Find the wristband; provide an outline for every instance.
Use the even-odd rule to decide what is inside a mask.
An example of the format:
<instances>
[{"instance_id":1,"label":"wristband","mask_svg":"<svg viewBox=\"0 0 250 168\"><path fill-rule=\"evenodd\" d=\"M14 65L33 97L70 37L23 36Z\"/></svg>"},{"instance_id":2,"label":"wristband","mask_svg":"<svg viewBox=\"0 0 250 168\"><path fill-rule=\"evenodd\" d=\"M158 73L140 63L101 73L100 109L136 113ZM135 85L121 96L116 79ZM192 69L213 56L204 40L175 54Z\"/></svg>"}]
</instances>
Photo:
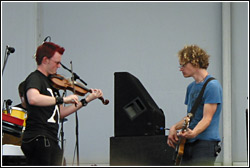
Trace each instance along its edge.
<instances>
[{"instance_id":1,"label":"wristband","mask_svg":"<svg viewBox=\"0 0 250 168\"><path fill-rule=\"evenodd\" d=\"M59 104L63 104L64 102L63 97L56 97L56 104L58 105Z\"/></svg>"},{"instance_id":2,"label":"wristband","mask_svg":"<svg viewBox=\"0 0 250 168\"><path fill-rule=\"evenodd\" d=\"M83 99L81 100L82 106L85 106L89 103L85 100L87 99Z\"/></svg>"}]
</instances>

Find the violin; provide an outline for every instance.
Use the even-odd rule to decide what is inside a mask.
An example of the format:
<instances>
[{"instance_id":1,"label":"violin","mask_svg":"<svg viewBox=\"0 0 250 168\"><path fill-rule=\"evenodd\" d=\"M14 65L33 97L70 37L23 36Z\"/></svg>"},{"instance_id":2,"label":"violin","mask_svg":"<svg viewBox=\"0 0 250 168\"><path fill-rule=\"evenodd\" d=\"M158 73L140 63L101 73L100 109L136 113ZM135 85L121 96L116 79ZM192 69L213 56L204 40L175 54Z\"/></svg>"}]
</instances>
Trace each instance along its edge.
<instances>
[{"instance_id":1,"label":"violin","mask_svg":"<svg viewBox=\"0 0 250 168\"><path fill-rule=\"evenodd\" d=\"M89 89L82 84L78 82L74 81L74 83L72 83L72 81L65 78L61 75L57 74L51 74L53 75L49 75L49 77L53 84L53 87L60 90L60 89L65 90L69 90L73 92L78 95L83 96L89 92L90 93L92 93L92 91L93 90ZM110 102L109 101L107 98L106 100L102 97L97 98L100 99L104 105L106 105Z\"/></svg>"}]
</instances>

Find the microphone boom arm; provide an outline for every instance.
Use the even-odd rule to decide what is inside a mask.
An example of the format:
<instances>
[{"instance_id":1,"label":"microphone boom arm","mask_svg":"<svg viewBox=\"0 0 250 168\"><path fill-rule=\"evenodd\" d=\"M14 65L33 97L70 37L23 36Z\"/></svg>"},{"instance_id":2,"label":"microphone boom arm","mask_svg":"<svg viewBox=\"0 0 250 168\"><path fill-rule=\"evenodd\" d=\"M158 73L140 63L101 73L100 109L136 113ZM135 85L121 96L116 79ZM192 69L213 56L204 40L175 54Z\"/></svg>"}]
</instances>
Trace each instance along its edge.
<instances>
[{"instance_id":1,"label":"microphone boom arm","mask_svg":"<svg viewBox=\"0 0 250 168\"><path fill-rule=\"evenodd\" d=\"M74 78L74 80L78 79L84 84L87 86L87 83L85 82L81 79L80 78L77 74L73 72L61 63L60 63L64 69L68 70L69 72L73 74Z\"/></svg>"},{"instance_id":2,"label":"microphone boom arm","mask_svg":"<svg viewBox=\"0 0 250 168\"><path fill-rule=\"evenodd\" d=\"M11 47L7 46L6 47L4 61L4 63L2 71L2 75L3 75L4 70L7 63L8 58L10 54L10 53L14 53L15 49Z\"/></svg>"}]
</instances>

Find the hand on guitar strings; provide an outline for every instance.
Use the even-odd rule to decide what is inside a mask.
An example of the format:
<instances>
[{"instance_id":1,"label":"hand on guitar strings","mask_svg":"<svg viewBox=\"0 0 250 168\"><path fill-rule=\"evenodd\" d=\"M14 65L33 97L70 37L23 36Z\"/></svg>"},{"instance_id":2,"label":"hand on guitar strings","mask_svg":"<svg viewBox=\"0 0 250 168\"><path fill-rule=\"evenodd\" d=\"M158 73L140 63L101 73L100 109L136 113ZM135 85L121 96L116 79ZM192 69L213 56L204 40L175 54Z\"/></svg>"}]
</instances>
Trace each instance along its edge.
<instances>
[{"instance_id":1,"label":"hand on guitar strings","mask_svg":"<svg viewBox=\"0 0 250 168\"><path fill-rule=\"evenodd\" d=\"M172 127L172 129L171 127L169 133L167 143L170 147L175 148L175 146L178 142L179 139L177 135L177 130L176 129Z\"/></svg>"},{"instance_id":2,"label":"hand on guitar strings","mask_svg":"<svg viewBox=\"0 0 250 168\"><path fill-rule=\"evenodd\" d=\"M189 128L186 129L186 130L182 132L183 131L178 132L177 135L178 136L185 137L183 138L190 139L196 137L195 133L194 132L194 131Z\"/></svg>"}]
</instances>

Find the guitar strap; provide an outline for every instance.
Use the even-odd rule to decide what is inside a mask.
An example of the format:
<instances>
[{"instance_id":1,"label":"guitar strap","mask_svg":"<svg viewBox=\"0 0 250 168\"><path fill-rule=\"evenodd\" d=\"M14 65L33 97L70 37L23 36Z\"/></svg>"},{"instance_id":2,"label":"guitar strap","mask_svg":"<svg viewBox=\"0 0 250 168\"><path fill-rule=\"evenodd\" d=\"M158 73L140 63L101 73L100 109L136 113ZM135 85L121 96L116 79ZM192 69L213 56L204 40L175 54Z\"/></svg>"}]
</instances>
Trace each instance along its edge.
<instances>
[{"instance_id":1,"label":"guitar strap","mask_svg":"<svg viewBox=\"0 0 250 168\"><path fill-rule=\"evenodd\" d=\"M193 117L194 118L195 113L198 107L198 106L200 103L202 99L202 98L205 88L209 81L213 80L214 79L216 78L210 77L204 84L197 98L196 99L196 100L190 112L192 114L192 118L190 118L190 121Z\"/></svg>"}]
</instances>

